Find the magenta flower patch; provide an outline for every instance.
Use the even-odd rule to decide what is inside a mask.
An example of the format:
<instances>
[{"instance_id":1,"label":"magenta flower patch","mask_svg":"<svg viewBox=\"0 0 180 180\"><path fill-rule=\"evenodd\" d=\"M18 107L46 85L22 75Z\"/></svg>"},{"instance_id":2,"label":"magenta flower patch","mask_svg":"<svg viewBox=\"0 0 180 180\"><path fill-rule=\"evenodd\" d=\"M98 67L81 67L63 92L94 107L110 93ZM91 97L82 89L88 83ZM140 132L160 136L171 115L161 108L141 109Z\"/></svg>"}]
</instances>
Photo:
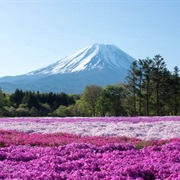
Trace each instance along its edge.
<instances>
[{"instance_id":1,"label":"magenta flower patch","mask_svg":"<svg viewBox=\"0 0 180 180\"><path fill-rule=\"evenodd\" d=\"M180 179L180 123L180 117L139 117L135 118L121 117L108 117L104 118L16 118L0 118L0 179L37 180L57 180L61 179L78 180L95 180L103 179L107 180L111 179L118 180L136 180L151 179L176 180Z\"/></svg>"}]
</instances>

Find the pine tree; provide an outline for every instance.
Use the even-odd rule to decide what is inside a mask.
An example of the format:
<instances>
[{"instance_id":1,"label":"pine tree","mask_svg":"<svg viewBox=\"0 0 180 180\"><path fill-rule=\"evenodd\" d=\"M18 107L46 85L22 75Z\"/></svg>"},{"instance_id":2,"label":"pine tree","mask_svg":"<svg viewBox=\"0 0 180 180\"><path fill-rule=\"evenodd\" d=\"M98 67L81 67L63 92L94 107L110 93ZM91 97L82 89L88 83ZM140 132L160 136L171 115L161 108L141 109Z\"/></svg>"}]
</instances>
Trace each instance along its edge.
<instances>
[{"instance_id":1,"label":"pine tree","mask_svg":"<svg viewBox=\"0 0 180 180\"><path fill-rule=\"evenodd\" d=\"M161 86L162 86L163 75L163 71L165 70L166 65L163 58L159 55L156 55L153 59L152 76L153 76L152 81L153 79L154 91L155 95L156 109L156 115L159 116L160 114L160 108L161 104L160 101L161 97L160 96L160 92L162 88Z\"/></svg>"},{"instance_id":2,"label":"pine tree","mask_svg":"<svg viewBox=\"0 0 180 180\"><path fill-rule=\"evenodd\" d=\"M136 116L137 114L136 99L137 101L137 87L138 81L137 72L138 68L137 61L133 61L131 65L130 69L126 78L128 82L128 86L127 91L129 92L127 92L129 96L131 96L133 100L133 116Z\"/></svg>"},{"instance_id":3,"label":"pine tree","mask_svg":"<svg viewBox=\"0 0 180 180\"><path fill-rule=\"evenodd\" d=\"M152 93L151 86L152 70L152 60L148 58L142 60L140 60L140 63L142 67L142 90L143 88L142 92L143 96L142 94L144 101L145 99L145 115L149 116L149 105L150 97Z\"/></svg>"},{"instance_id":4,"label":"pine tree","mask_svg":"<svg viewBox=\"0 0 180 180\"><path fill-rule=\"evenodd\" d=\"M2 116L3 112L4 101L4 97L2 89L0 87L0 116Z\"/></svg>"},{"instance_id":5,"label":"pine tree","mask_svg":"<svg viewBox=\"0 0 180 180\"><path fill-rule=\"evenodd\" d=\"M173 114L174 115L180 115L180 82L179 71L180 71L178 67L176 65L174 68L174 73L172 75L171 93L172 97L171 99L171 103Z\"/></svg>"}]
</instances>

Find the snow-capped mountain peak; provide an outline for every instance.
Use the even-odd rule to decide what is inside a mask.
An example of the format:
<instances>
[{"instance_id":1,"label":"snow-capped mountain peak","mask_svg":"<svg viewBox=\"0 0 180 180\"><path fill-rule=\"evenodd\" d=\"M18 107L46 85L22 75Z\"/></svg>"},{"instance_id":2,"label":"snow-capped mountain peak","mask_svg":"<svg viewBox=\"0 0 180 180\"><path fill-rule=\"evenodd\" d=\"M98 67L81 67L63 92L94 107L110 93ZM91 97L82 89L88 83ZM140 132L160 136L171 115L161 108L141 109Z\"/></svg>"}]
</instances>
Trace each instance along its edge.
<instances>
[{"instance_id":1,"label":"snow-capped mountain peak","mask_svg":"<svg viewBox=\"0 0 180 180\"><path fill-rule=\"evenodd\" d=\"M92 45L84 48L68 57L62 59L46 67L33 71L29 73L17 76L9 77L4 77L0 78L1 86L5 92L14 92L17 87L20 89L25 90L44 92L63 92L73 94L81 94L86 86L95 84L100 86L104 87L109 84L113 84L121 82L124 82L131 64L134 59L126 53L117 47L113 45L97 44Z\"/></svg>"},{"instance_id":2,"label":"snow-capped mountain peak","mask_svg":"<svg viewBox=\"0 0 180 180\"><path fill-rule=\"evenodd\" d=\"M67 57L60 60L46 67L28 73L28 75L53 74L60 74L77 72L86 70L90 70L94 69L101 70L105 68L122 69L128 69L130 65L134 59L126 53L117 47L113 45L99 44L94 44L92 45L84 48Z\"/></svg>"}]
</instances>

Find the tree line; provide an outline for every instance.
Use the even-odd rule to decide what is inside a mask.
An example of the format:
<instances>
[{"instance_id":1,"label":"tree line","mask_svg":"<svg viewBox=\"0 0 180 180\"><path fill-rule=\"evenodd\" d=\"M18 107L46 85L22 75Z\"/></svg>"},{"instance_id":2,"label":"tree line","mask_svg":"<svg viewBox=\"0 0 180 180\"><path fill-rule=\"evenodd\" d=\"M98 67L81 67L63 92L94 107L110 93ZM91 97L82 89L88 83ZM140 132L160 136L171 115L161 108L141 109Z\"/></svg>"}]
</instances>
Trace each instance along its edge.
<instances>
[{"instance_id":1,"label":"tree line","mask_svg":"<svg viewBox=\"0 0 180 180\"><path fill-rule=\"evenodd\" d=\"M153 58L141 59L134 61L129 69L125 82L113 85L108 85L103 88L101 86L95 85L86 86L82 94L76 94L56 93L51 92L47 93L43 93L30 91L24 91L17 88L14 93L10 94L4 93L0 88L0 116L8 117L21 116L57 116L61 117L72 116L134 116L155 116L176 115L180 115L180 83L179 70L177 65L171 73L166 67L164 60L160 55L157 55Z\"/></svg>"},{"instance_id":2,"label":"tree line","mask_svg":"<svg viewBox=\"0 0 180 180\"><path fill-rule=\"evenodd\" d=\"M130 114L134 116L139 115L153 116L154 115L160 116L169 115L180 115L180 82L179 71L178 66L174 67L174 72L171 73L166 67L166 64L164 60L160 55L156 55L154 58L150 59L151 58L141 59L133 62L128 73L127 80L127 84L125 84L126 97L126 101L130 101L132 103L127 103L129 107L127 107Z\"/></svg>"}]
</instances>

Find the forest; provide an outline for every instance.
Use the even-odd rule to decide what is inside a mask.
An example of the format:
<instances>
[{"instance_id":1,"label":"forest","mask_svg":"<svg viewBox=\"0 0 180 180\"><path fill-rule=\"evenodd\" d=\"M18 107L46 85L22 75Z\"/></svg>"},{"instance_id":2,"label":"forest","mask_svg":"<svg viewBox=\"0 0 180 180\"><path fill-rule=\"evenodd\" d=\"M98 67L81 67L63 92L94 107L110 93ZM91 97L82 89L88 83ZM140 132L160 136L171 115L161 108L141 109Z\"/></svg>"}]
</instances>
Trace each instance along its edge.
<instances>
[{"instance_id":1,"label":"forest","mask_svg":"<svg viewBox=\"0 0 180 180\"><path fill-rule=\"evenodd\" d=\"M104 87L101 87L97 85L92 85L86 86L82 94L67 94L63 92L59 93L55 93L51 92L47 93L30 91L24 91L20 89L17 89L11 94L6 93L0 88L0 117L24 117L28 116L35 117L40 116L44 117L48 116L55 117L68 117L79 116L83 117L110 116L175 116L180 115L180 79L178 66L174 67L174 71L170 72L167 68L164 59L159 55L155 55L154 58L147 58L134 61L129 69L125 82L112 85L108 85Z\"/></svg>"}]
</instances>

